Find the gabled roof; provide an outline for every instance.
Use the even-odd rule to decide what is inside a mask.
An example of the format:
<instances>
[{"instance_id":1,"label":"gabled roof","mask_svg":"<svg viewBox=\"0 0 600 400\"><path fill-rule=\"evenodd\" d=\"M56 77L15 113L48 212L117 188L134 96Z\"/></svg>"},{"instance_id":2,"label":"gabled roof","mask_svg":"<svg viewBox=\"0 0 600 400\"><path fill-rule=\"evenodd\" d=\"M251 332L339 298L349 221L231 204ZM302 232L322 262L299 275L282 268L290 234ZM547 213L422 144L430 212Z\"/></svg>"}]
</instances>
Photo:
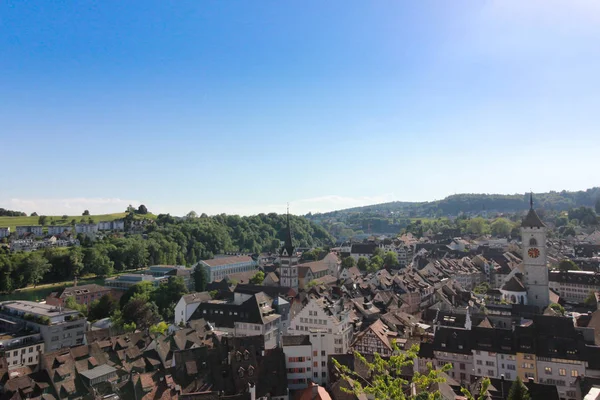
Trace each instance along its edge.
<instances>
[{"instance_id":1,"label":"gabled roof","mask_svg":"<svg viewBox=\"0 0 600 400\"><path fill-rule=\"evenodd\" d=\"M501 290L503 290L513 292L525 292L526 290L523 284L514 275L510 280L504 283Z\"/></svg>"}]
</instances>

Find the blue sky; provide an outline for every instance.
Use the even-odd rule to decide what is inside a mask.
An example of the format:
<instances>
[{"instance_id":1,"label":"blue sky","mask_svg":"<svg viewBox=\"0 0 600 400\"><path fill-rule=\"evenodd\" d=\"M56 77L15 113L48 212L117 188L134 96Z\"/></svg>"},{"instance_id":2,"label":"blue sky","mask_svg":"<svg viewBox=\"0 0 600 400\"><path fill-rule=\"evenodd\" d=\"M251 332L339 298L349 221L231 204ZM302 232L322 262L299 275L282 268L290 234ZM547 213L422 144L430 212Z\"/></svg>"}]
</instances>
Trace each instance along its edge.
<instances>
[{"instance_id":1,"label":"blue sky","mask_svg":"<svg viewBox=\"0 0 600 400\"><path fill-rule=\"evenodd\" d=\"M284 211L288 201L294 214L322 211L393 200L431 200L462 192L495 193L583 189L598 185L600 130L600 3L593 1L348 1L104 1L100 2L34 1L5 1L0 4L0 158L4 167L0 181L0 207L47 214L120 212L128 204L145 203L151 211L181 215L190 212L247 214Z\"/></svg>"}]
</instances>

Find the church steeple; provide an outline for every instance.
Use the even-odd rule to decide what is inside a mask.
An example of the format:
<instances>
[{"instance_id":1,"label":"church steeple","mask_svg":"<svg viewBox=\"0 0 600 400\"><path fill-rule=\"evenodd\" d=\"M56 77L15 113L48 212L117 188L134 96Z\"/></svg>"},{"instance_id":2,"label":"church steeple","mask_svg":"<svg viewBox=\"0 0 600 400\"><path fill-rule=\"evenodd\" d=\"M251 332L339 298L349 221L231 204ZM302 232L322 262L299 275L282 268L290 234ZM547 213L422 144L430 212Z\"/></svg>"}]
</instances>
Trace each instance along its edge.
<instances>
[{"instance_id":1,"label":"church steeple","mask_svg":"<svg viewBox=\"0 0 600 400\"><path fill-rule=\"evenodd\" d=\"M524 227L541 228L545 227L544 223L541 220L535 211L533 207L533 195L531 191L529 201L530 205L530 209L528 213L522 222L521 226Z\"/></svg>"},{"instance_id":2,"label":"church steeple","mask_svg":"<svg viewBox=\"0 0 600 400\"><path fill-rule=\"evenodd\" d=\"M533 194L534 193L530 192L530 209L533 209Z\"/></svg>"},{"instance_id":3,"label":"church steeple","mask_svg":"<svg viewBox=\"0 0 600 400\"><path fill-rule=\"evenodd\" d=\"M287 221L287 230L285 238L284 245L281 250L280 255L283 256L288 256L288 257L293 255L295 249L293 245L291 226L290 221L289 208L288 208L286 217Z\"/></svg>"}]
</instances>

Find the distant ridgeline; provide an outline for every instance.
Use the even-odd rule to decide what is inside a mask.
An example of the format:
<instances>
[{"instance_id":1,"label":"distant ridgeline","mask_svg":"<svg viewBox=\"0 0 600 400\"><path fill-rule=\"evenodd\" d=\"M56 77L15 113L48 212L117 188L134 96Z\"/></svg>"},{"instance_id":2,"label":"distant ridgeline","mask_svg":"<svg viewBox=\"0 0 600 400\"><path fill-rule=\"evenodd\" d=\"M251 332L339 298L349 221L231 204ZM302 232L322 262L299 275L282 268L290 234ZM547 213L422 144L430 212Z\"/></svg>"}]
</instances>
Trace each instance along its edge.
<instances>
[{"instance_id":1,"label":"distant ridgeline","mask_svg":"<svg viewBox=\"0 0 600 400\"><path fill-rule=\"evenodd\" d=\"M386 215L392 213L408 217L424 217L455 216L462 213L471 214L480 214L484 212L520 212L529 208L529 194L502 195L498 194L457 194L445 198L441 200L429 202L392 202L341 210L320 214L310 214L306 217L315 221L322 218L338 217L355 213L360 213ZM536 209L542 209L558 211L565 211L579 206L593 207L600 196L600 186L582 191L571 192L565 191L534 194Z\"/></svg>"}]
</instances>

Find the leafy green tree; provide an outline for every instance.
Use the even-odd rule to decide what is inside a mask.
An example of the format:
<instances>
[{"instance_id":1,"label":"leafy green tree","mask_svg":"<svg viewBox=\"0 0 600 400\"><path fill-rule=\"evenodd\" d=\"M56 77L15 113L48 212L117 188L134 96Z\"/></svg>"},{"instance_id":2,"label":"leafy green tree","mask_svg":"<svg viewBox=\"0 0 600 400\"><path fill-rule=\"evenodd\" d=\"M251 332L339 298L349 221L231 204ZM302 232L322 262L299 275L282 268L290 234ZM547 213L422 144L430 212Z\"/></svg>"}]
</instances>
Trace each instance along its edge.
<instances>
[{"instance_id":1,"label":"leafy green tree","mask_svg":"<svg viewBox=\"0 0 600 400\"><path fill-rule=\"evenodd\" d=\"M581 269L576 263L571 260L567 259L564 259L559 262L558 269L561 271L566 272L570 270L573 271L580 271Z\"/></svg>"},{"instance_id":2,"label":"leafy green tree","mask_svg":"<svg viewBox=\"0 0 600 400\"><path fill-rule=\"evenodd\" d=\"M126 210L126 213L131 214L131 213L135 213L136 209L130 204L129 204Z\"/></svg>"},{"instance_id":3,"label":"leafy green tree","mask_svg":"<svg viewBox=\"0 0 600 400\"><path fill-rule=\"evenodd\" d=\"M600 198L598 198L595 203L595 210L596 214L599 214L600 216Z\"/></svg>"},{"instance_id":4,"label":"leafy green tree","mask_svg":"<svg viewBox=\"0 0 600 400\"><path fill-rule=\"evenodd\" d=\"M90 214L89 210L83 210L85 211L81 214L84 216L89 216Z\"/></svg>"},{"instance_id":5,"label":"leafy green tree","mask_svg":"<svg viewBox=\"0 0 600 400\"><path fill-rule=\"evenodd\" d=\"M378 256L382 258L386 255L384 254L383 250L380 247L376 247L373 252L372 257Z\"/></svg>"},{"instance_id":6,"label":"leafy green tree","mask_svg":"<svg viewBox=\"0 0 600 400\"><path fill-rule=\"evenodd\" d=\"M383 265L387 268L393 268L398 266L399 264L398 258L396 253L392 251L388 251L383 259Z\"/></svg>"},{"instance_id":7,"label":"leafy green tree","mask_svg":"<svg viewBox=\"0 0 600 400\"><path fill-rule=\"evenodd\" d=\"M527 387L523 383L518 375L517 378L513 383L510 388L507 400L529 400L530 396Z\"/></svg>"},{"instance_id":8,"label":"leafy green tree","mask_svg":"<svg viewBox=\"0 0 600 400\"><path fill-rule=\"evenodd\" d=\"M208 280L208 274L205 268L202 264L198 264L194 269L192 273L194 282L194 287L196 291L201 292L205 291Z\"/></svg>"},{"instance_id":9,"label":"leafy green tree","mask_svg":"<svg viewBox=\"0 0 600 400\"><path fill-rule=\"evenodd\" d=\"M250 279L250 282L251 284L260 285L262 284L265 278L265 276L264 272L260 271L257 271L255 275Z\"/></svg>"},{"instance_id":10,"label":"leafy green tree","mask_svg":"<svg viewBox=\"0 0 600 400\"><path fill-rule=\"evenodd\" d=\"M138 208L137 213L140 214L144 215L148 213L148 210L146 206L142 204Z\"/></svg>"},{"instance_id":11,"label":"leafy green tree","mask_svg":"<svg viewBox=\"0 0 600 400\"><path fill-rule=\"evenodd\" d=\"M358 267L360 271L367 271L369 264L369 260L365 257L360 256L357 262L357 267Z\"/></svg>"},{"instance_id":12,"label":"leafy green tree","mask_svg":"<svg viewBox=\"0 0 600 400\"><path fill-rule=\"evenodd\" d=\"M48 221L48 217L44 215L40 215L38 219L38 225L46 226L44 225L46 225Z\"/></svg>"},{"instance_id":13,"label":"leafy green tree","mask_svg":"<svg viewBox=\"0 0 600 400\"><path fill-rule=\"evenodd\" d=\"M489 232L489 227L488 223L484 218L480 217L476 217L469 220L468 219L467 228L468 233L474 234L477 235L481 235L485 234Z\"/></svg>"},{"instance_id":14,"label":"leafy green tree","mask_svg":"<svg viewBox=\"0 0 600 400\"><path fill-rule=\"evenodd\" d=\"M121 310L132 298L140 298L147 302L151 301L151 296L155 289L154 285L149 281L143 281L132 286L121 296L120 300L120 304Z\"/></svg>"},{"instance_id":15,"label":"leafy green tree","mask_svg":"<svg viewBox=\"0 0 600 400\"><path fill-rule=\"evenodd\" d=\"M486 282L482 282L473 289L473 292L477 294L481 294L482 295L487 293L490 288L490 285Z\"/></svg>"},{"instance_id":16,"label":"leafy green tree","mask_svg":"<svg viewBox=\"0 0 600 400\"><path fill-rule=\"evenodd\" d=\"M38 215L38 213L36 212L32 212L30 215L30 216L35 217L39 216Z\"/></svg>"},{"instance_id":17,"label":"leafy green tree","mask_svg":"<svg viewBox=\"0 0 600 400\"><path fill-rule=\"evenodd\" d=\"M133 298L122 308L122 317L125 324L135 323L135 327L139 329L144 330L157 323L160 321L159 311L155 303L146 301L141 298Z\"/></svg>"},{"instance_id":18,"label":"leafy green tree","mask_svg":"<svg viewBox=\"0 0 600 400\"><path fill-rule=\"evenodd\" d=\"M585 298L584 304L589 307L592 307L597 305L596 296L594 291L590 292L586 299Z\"/></svg>"},{"instance_id":19,"label":"leafy green tree","mask_svg":"<svg viewBox=\"0 0 600 400\"><path fill-rule=\"evenodd\" d=\"M562 315L566 314L565 313L565 308L561 305L557 303L553 303L549 305L550 308L555 311Z\"/></svg>"},{"instance_id":20,"label":"leafy green tree","mask_svg":"<svg viewBox=\"0 0 600 400\"><path fill-rule=\"evenodd\" d=\"M198 214L194 211L193 210L191 211L187 214L186 215L187 218L191 219L198 218Z\"/></svg>"},{"instance_id":21,"label":"leafy green tree","mask_svg":"<svg viewBox=\"0 0 600 400\"><path fill-rule=\"evenodd\" d=\"M68 218L68 215L62 215L61 219L66 222Z\"/></svg>"},{"instance_id":22,"label":"leafy green tree","mask_svg":"<svg viewBox=\"0 0 600 400\"><path fill-rule=\"evenodd\" d=\"M509 220L505 218L498 218L493 221L490 227L492 235L500 237L508 237L511 232L513 227L513 223Z\"/></svg>"},{"instance_id":23,"label":"leafy green tree","mask_svg":"<svg viewBox=\"0 0 600 400\"><path fill-rule=\"evenodd\" d=\"M188 292L187 287L182 277L169 277L168 281L160 283L159 287L150 294L150 298L156 305L160 314L164 320L173 320L173 313L176 305L183 295Z\"/></svg>"},{"instance_id":24,"label":"leafy green tree","mask_svg":"<svg viewBox=\"0 0 600 400\"><path fill-rule=\"evenodd\" d=\"M354 258L350 256L347 256L349 257L345 257L342 261L342 265L341 263L342 268L346 268L346 269L354 267L356 264L356 262Z\"/></svg>"},{"instance_id":25,"label":"leafy green tree","mask_svg":"<svg viewBox=\"0 0 600 400\"><path fill-rule=\"evenodd\" d=\"M588 207L583 206L581 207L575 208L568 210L568 217L570 222L577 223L574 221L578 221L581 225L588 226L597 224L597 218L596 214L593 209Z\"/></svg>"},{"instance_id":26,"label":"leafy green tree","mask_svg":"<svg viewBox=\"0 0 600 400\"><path fill-rule=\"evenodd\" d=\"M371 272L376 272L382 268L384 262L381 256L377 255L372 257L371 257L367 271L368 272L373 273Z\"/></svg>"},{"instance_id":27,"label":"leafy green tree","mask_svg":"<svg viewBox=\"0 0 600 400\"><path fill-rule=\"evenodd\" d=\"M66 308L76 310L87 316L88 312L88 310L86 306L82 304L78 304L74 296L68 296L65 301L65 306Z\"/></svg>"},{"instance_id":28,"label":"leafy green tree","mask_svg":"<svg viewBox=\"0 0 600 400\"><path fill-rule=\"evenodd\" d=\"M393 355L385 359L376 353L373 362L369 362L363 355L355 351L354 356L365 366L365 370L371 374L367 379L348 367L339 363L334 357L332 361L335 367L339 371L341 379L352 383L349 389L342 386L342 390L357 397L368 397L375 400L428 400L441 399L441 394L435 385L446 381L441 374L453 368L449 363L439 369L434 369L431 363L427 364L428 372L424 374L416 372L410 382L402 377L402 369L413 365L413 360L417 358L419 349L417 344L406 351L400 350L396 343L393 343ZM411 394L411 383L415 387L417 395Z\"/></svg>"},{"instance_id":29,"label":"leafy green tree","mask_svg":"<svg viewBox=\"0 0 600 400\"><path fill-rule=\"evenodd\" d=\"M162 321L157 324L150 327L149 332L150 330L150 333L165 335L168 329L168 325L166 322Z\"/></svg>"},{"instance_id":30,"label":"leafy green tree","mask_svg":"<svg viewBox=\"0 0 600 400\"><path fill-rule=\"evenodd\" d=\"M94 301L90 306L88 314L88 320L94 321L109 317L118 309L118 304L116 300L109 294L105 294L99 299Z\"/></svg>"},{"instance_id":31,"label":"leafy green tree","mask_svg":"<svg viewBox=\"0 0 600 400\"><path fill-rule=\"evenodd\" d=\"M33 285L35 287L41 282L45 274L50 270L51 266L47 259L46 259L36 252L33 252L25 261L24 270L24 274L27 280L27 284Z\"/></svg>"}]
</instances>

